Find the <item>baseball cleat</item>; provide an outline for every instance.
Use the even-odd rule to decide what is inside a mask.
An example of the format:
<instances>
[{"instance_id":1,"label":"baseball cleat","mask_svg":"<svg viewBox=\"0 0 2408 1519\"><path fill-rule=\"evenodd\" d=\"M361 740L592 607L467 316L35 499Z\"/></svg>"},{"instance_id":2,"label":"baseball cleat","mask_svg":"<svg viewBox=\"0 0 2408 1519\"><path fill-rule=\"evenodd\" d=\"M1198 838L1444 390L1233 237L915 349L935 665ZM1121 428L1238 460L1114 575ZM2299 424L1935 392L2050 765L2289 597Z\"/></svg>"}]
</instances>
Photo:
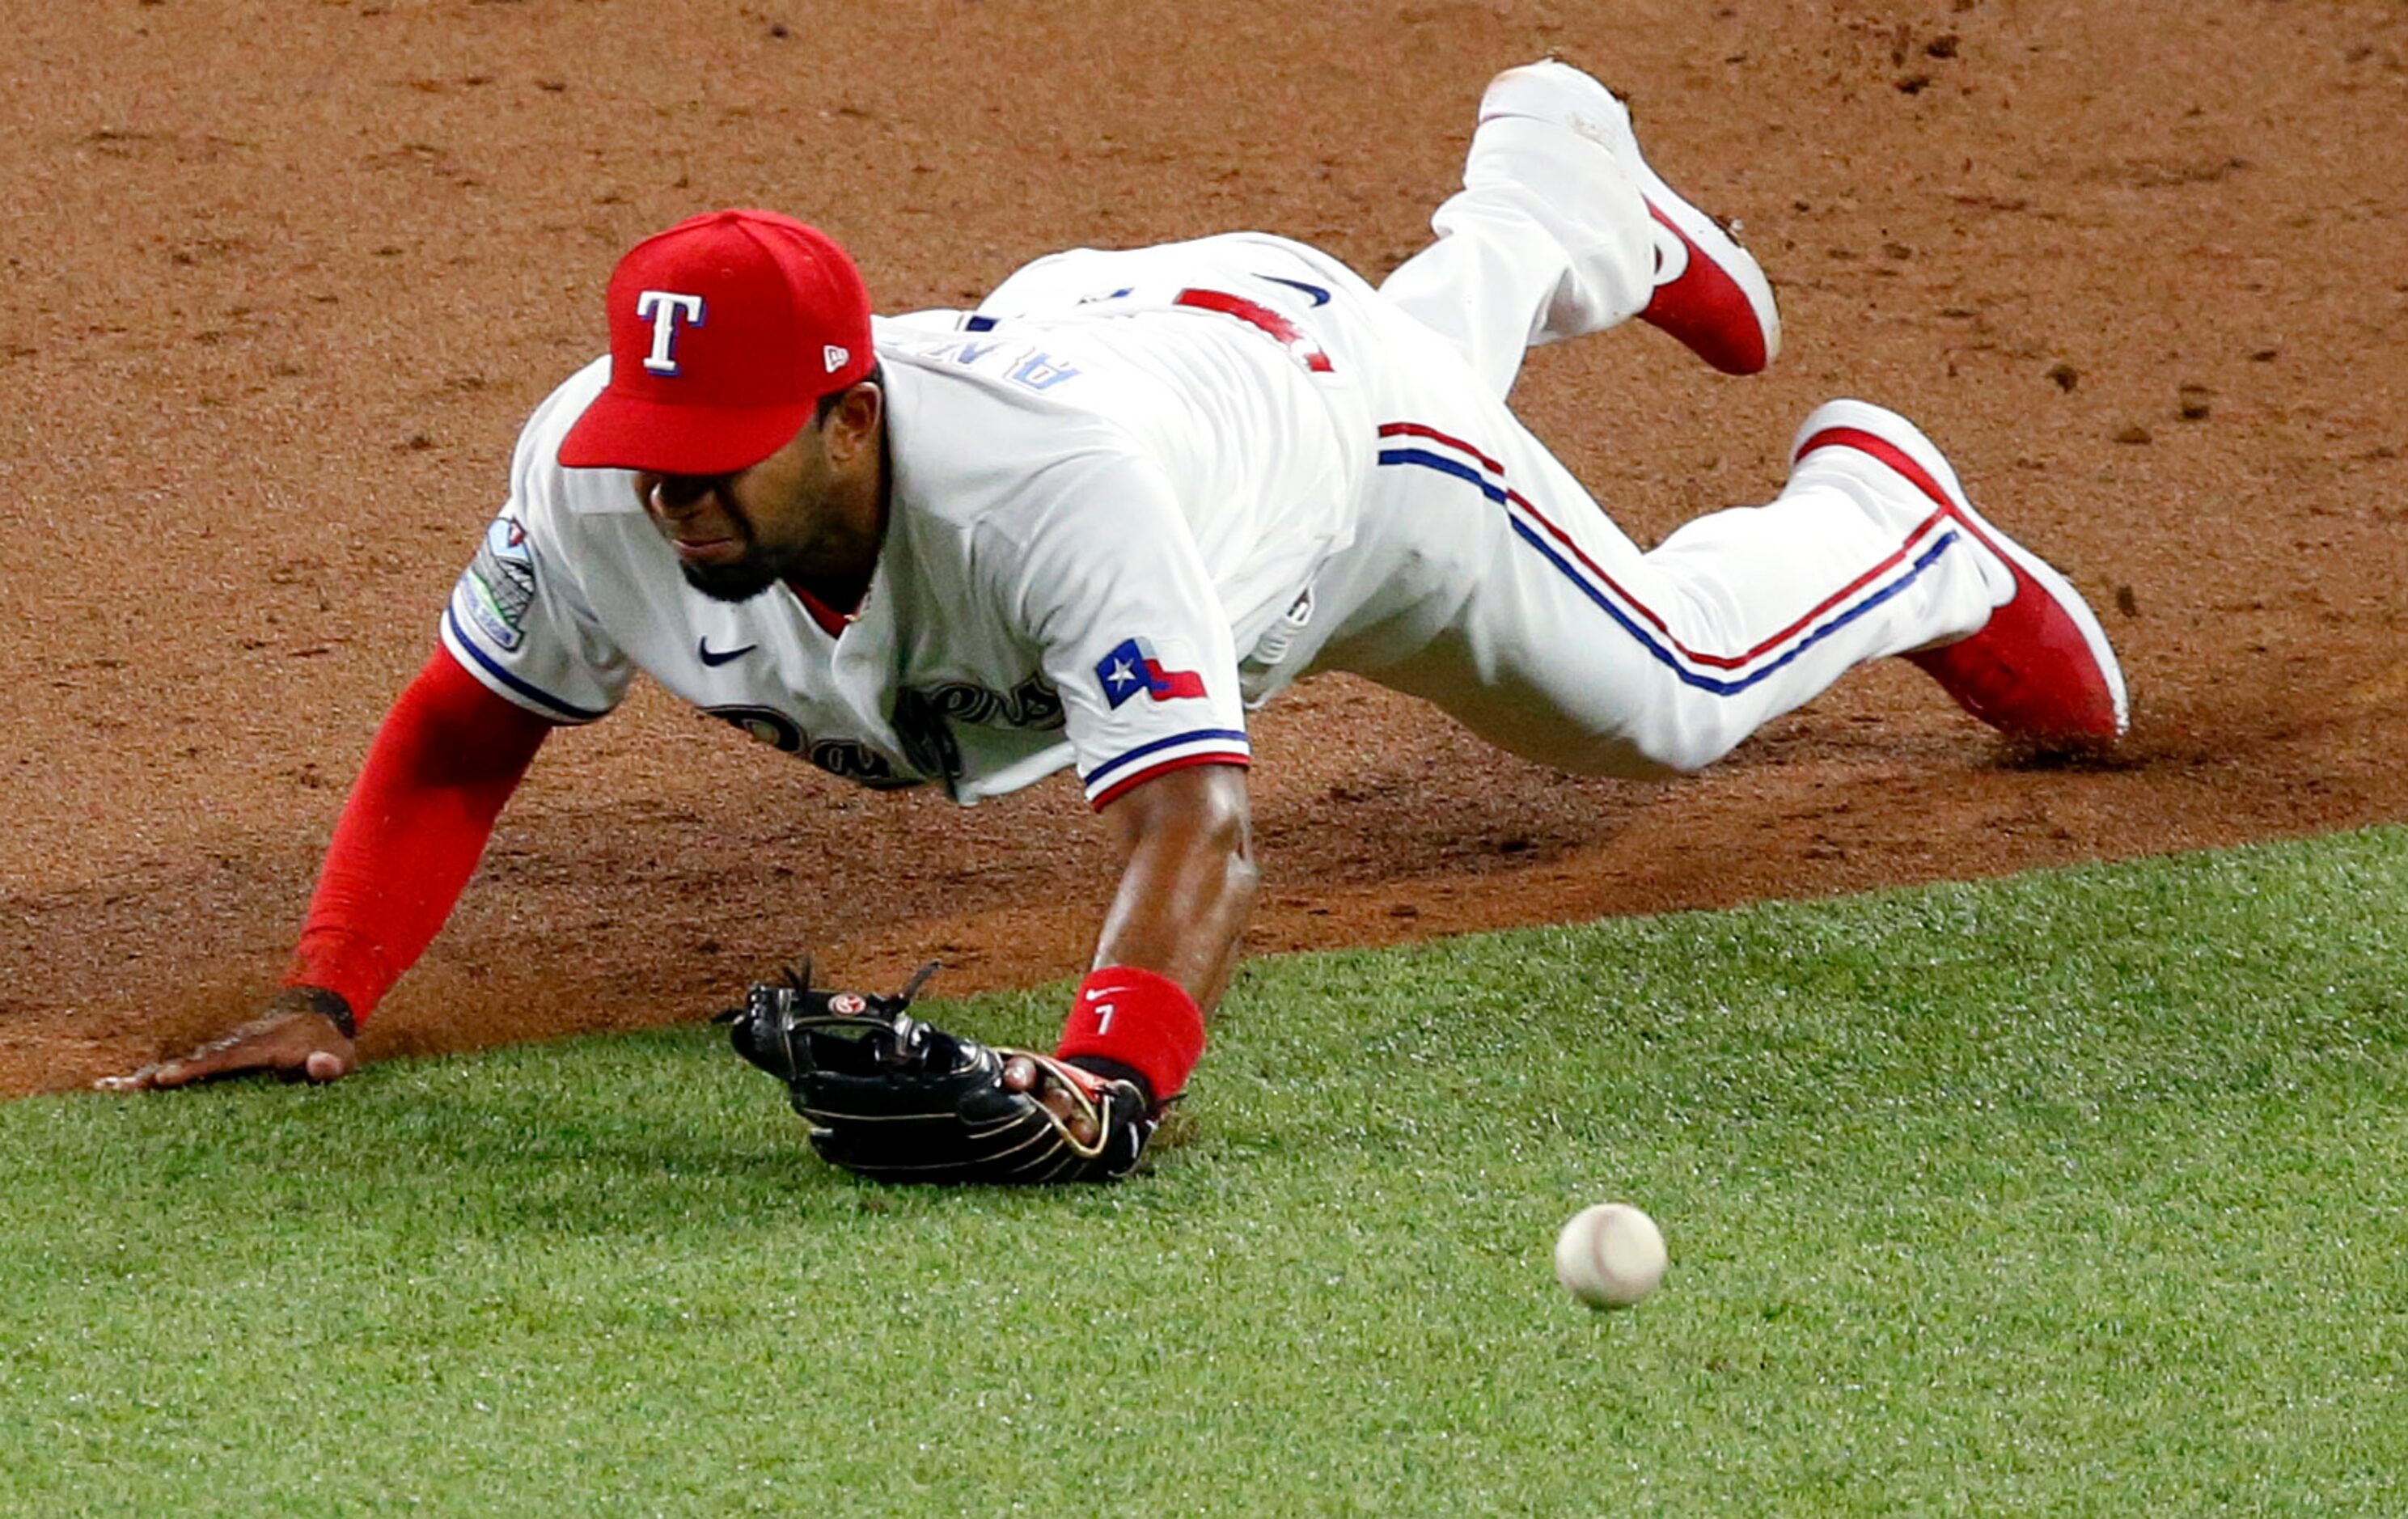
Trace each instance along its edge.
<instances>
[{"instance_id":1,"label":"baseball cleat","mask_svg":"<svg viewBox=\"0 0 2408 1519\"><path fill-rule=\"evenodd\" d=\"M1639 317L1678 339L1719 371L1739 376L1761 371L1780 351L1780 321L1771 287L1758 264L1720 223L1679 196L1654 172L1639 150L1628 109L1605 85L1568 64L1552 59L1507 70L1493 79L1483 98L1479 119L1526 118L1563 125L1607 149L1638 189L1656 223L1656 289Z\"/></svg>"},{"instance_id":2,"label":"baseball cleat","mask_svg":"<svg viewBox=\"0 0 2408 1519\"><path fill-rule=\"evenodd\" d=\"M1842 447L1868 456L1904 480L1957 523L1971 539L2013 572L2014 594L1979 631L1958 641L1904 655L1930 675L1971 714L2005 734L2047 743L2090 747L2113 744L2128 727L2127 691L2119 664L2096 615L2065 577L1992 525L1973 509L1951 466L1924 434L1902 417L1864 401L1836 400L1819 408L1803 422L1792 450L1793 466L1818 451Z\"/></svg>"}]
</instances>

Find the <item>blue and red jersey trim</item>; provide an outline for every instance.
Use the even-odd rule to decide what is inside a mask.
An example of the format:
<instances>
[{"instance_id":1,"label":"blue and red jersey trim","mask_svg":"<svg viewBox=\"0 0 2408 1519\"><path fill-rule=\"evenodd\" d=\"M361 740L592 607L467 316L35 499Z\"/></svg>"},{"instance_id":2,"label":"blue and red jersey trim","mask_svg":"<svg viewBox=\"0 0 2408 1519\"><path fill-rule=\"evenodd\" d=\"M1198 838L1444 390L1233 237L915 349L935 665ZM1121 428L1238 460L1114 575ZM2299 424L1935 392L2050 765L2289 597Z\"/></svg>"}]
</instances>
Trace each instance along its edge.
<instances>
[{"instance_id":1,"label":"blue and red jersey trim","mask_svg":"<svg viewBox=\"0 0 2408 1519\"><path fill-rule=\"evenodd\" d=\"M509 670L475 642L448 605L444 616L445 642L458 654L465 654L464 666L471 664L488 679L488 682L503 688L501 693L542 717L557 723L579 724L593 722L607 714L602 711L585 709L566 702Z\"/></svg>"},{"instance_id":2,"label":"blue and red jersey trim","mask_svg":"<svg viewBox=\"0 0 2408 1519\"><path fill-rule=\"evenodd\" d=\"M1098 809L1136 786L1168 771L1204 764L1225 764L1243 767L1250 765L1251 753L1247 736L1242 730L1207 728L1170 736L1140 744L1083 773L1082 779L1091 806Z\"/></svg>"}]
</instances>

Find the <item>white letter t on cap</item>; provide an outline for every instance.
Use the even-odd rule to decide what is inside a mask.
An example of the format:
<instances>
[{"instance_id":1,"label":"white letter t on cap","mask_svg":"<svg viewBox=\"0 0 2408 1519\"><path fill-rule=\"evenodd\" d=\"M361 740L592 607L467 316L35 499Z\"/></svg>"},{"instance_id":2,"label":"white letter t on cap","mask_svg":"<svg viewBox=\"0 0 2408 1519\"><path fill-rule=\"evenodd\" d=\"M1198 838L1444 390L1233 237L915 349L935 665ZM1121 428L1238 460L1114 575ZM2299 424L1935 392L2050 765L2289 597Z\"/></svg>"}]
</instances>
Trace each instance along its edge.
<instances>
[{"instance_id":1,"label":"white letter t on cap","mask_svg":"<svg viewBox=\"0 0 2408 1519\"><path fill-rule=\"evenodd\" d=\"M690 325L705 325L705 304L701 295L646 289L637 297L637 318L652 322L652 342L651 351L643 362L647 372L674 376L681 372L673 353L679 316L682 315Z\"/></svg>"}]
</instances>

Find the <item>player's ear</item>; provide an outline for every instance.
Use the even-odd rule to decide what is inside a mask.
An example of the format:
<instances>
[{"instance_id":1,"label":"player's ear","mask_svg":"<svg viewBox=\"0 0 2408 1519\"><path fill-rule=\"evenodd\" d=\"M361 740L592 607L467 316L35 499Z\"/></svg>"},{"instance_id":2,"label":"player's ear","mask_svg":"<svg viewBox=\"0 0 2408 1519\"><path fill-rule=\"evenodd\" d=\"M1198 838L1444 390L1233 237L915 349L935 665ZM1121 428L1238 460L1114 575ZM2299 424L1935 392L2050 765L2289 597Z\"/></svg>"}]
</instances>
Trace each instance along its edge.
<instances>
[{"instance_id":1,"label":"player's ear","mask_svg":"<svg viewBox=\"0 0 2408 1519\"><path fill-rule=\"evenodd\" d=\"M874 456L879 447L883 410L882 390L874 380L864 380L831 399L821 425L824 443L831 461L841 465L865 456Z\"/></svg>"}]
</instances>

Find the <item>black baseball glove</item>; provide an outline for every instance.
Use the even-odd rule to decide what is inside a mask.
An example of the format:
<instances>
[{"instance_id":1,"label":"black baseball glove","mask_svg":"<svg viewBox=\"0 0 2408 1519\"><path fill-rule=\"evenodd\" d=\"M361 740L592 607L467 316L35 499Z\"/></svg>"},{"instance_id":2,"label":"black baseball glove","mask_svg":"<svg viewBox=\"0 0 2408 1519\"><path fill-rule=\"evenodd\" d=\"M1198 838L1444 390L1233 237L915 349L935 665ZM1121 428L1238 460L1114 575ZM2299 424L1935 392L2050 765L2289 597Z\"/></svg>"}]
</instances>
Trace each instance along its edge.
<instances>
[{"instance_id":1,"label":"black baseball glove","mask_svg":"<svg viewBox=\"0 0 2408 1519\"><path fill-rule=\"evenodd\" d=\"M742 1008L723 1011L736 1053L788 1084L793 1106L811 1125L810 1141L824 1161L879 1182L1025 1183L1112 1180L1133 1169L1160 1117L1138 1083L1088 1071L1047 1055L993 1046L936 1028L907 1014L912 996L938 967L932 961L891 997L811 990L808 962L799 974L789 969L783 982L752 985Z\"/></svg>"}]
</instances>

